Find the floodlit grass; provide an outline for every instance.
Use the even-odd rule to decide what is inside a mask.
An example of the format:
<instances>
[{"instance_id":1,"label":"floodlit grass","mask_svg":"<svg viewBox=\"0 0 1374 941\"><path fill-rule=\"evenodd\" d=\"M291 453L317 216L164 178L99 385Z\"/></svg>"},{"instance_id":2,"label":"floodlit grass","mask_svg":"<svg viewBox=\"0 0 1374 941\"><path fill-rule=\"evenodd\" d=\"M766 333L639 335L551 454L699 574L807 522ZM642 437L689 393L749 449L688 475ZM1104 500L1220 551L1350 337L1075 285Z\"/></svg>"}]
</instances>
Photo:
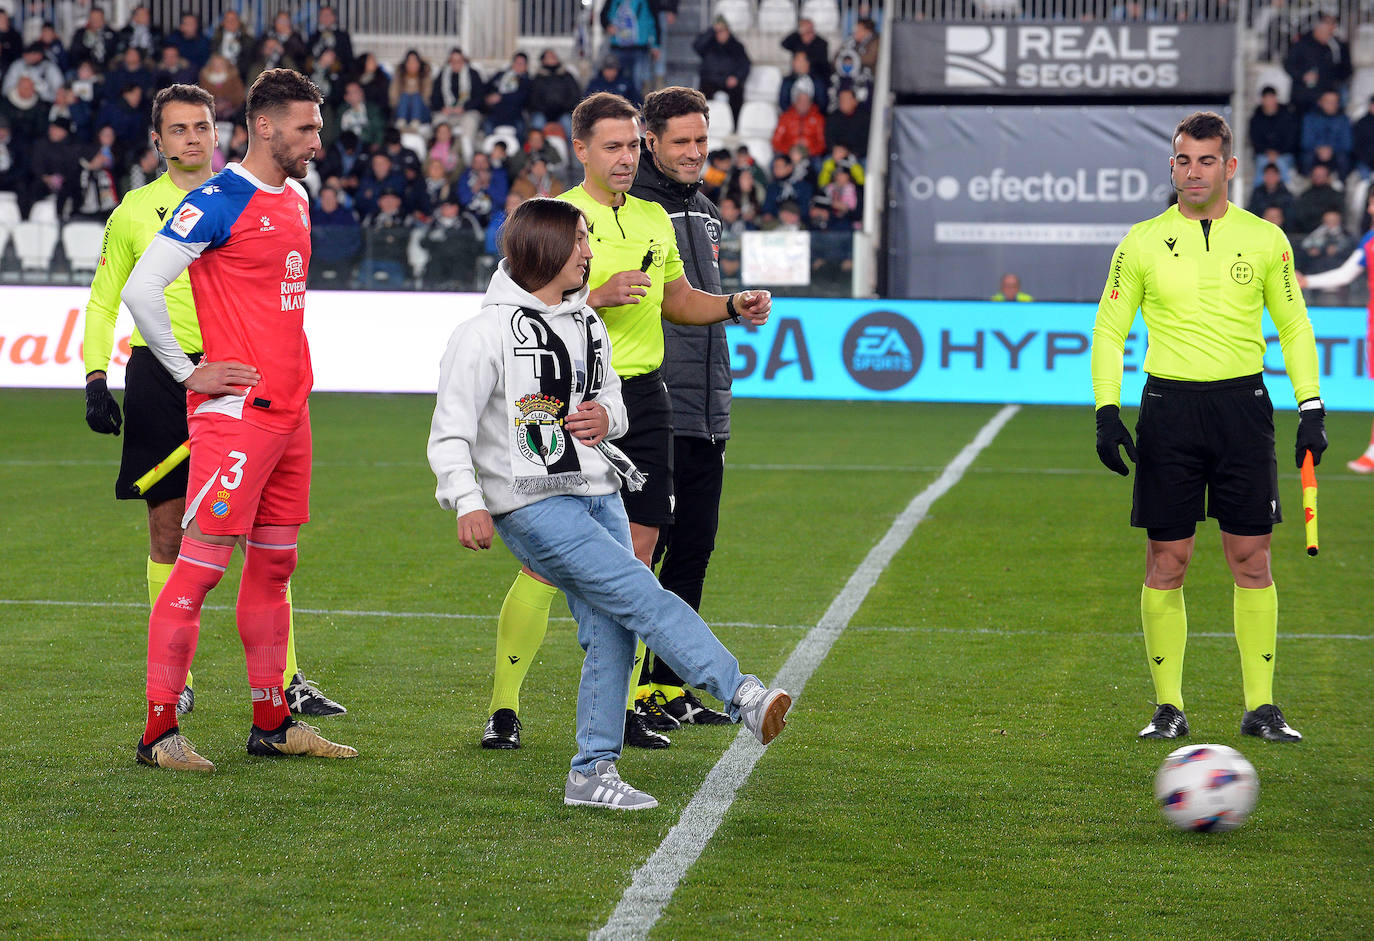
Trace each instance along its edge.
<instances>
[{"instance_id":1,"label":"floodlit grass","mask_svg":"<svg viewBox=\"0 0 1374 941\"><path fill-rule=\"evenodd\" d=\"M1239 746L1260 772L1260 805L1245 828L1225 836L1174 833L1151 804L1150 778L1170 745L1135 740L1152 707L1136 613L1144 537L1127 526L1130 484L1097 466L1088 409L1024 408L901 549L797 702L788 731L765 755L655 927L654 937L1366 937L1374 917L1374 768L1367 755L1374 642L1366 613L1374 563L1374 485L1343 470L1367 439L1367 416L1332 414L1322 493L1322 556L1308 560L1297 521L1277 530L1274 565L1280 596L1279 703L1308 740L1282 747L1239 737L1240 677L1230 625L1231 591L1214 526L1204 526L1189 583L1188 711L1194 740ZM562 602L523 695L524 750L486 753L475 744L486 717L495 612L517 566L502 548L478 556L457 546L452 517L438 509L423 452L431 403L426 397L316 396L314 520L304 531L294 590L302 667L351 712L320 724L363 756L343 763L250 759L243 750L249 719L242 653L232 621L236 571L211 596L196 662L198 706L183 728L220 770L206 778L136 768L132 749L142 723L146 528L141 506L111 499L118 441L86 430L79 393L0 391L0 736L0 935L20 937L582 937L605 922L636 869L666 834L736 730L703 728L678 732L668 753L627 753L621 771L663 802L660 810L623 816L562 807L580 652ZM737 401L720 537L703 612L748 670L770 678L894 519L995 412L995 407ZM1297 473L1280 465L1289 519L1299 520ZM1295 422L1280 414L1281 463Z\"/></svg>"}]
</instances>

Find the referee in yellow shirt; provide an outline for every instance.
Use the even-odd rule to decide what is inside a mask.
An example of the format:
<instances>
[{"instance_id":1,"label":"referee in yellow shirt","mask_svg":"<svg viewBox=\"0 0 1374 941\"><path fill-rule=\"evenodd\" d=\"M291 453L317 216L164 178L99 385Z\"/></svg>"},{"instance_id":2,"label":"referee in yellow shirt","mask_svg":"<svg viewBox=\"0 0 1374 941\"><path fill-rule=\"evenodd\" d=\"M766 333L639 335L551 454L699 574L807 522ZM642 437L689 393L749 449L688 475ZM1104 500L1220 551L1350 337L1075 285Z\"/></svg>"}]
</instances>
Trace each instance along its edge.
<instances>
[{"instance_id":1,"label":"referee in yellow shirt","mask_svg":"<svg viewBox=\"0 0 1374 941\"><path fill-rule=\"evenodd\" d=\"M155 602L180 552L188 470L184 462L143 493L135 492L130 485L188 439L186 389L159 364L136 329L132 335L125 379L124 414L108 388L107 370L112 354L121 293L135 264L187 192L205 183L212 174L212 156L217 143L213 96L196 85L174 84L156 94L152 109L153 142L167 162L168 173L126 194L107 220L99 261L86 310L83 357L86 371L86 421L96 433L124 435L121 464L115 486L117 499L146 501L151 544L146 569L150 604ZM295 651L293 618L288 640L288 657L284 680L289 708L294 715L331 716L347 712L299 672ZM184 271L165 290L174 335L182 349L196 362L201 356L201 337L188 274ZM176 709L181 715L195 708L190 676Z\"/></svg>"},{"instance_id":2,"label":"referee in yellow shirt","mask_svg":"<svg viewBox=\"0 0 1374 941\"><path fill-rule=\"evenodd\" d=\"M1131 523L1147 531L1146 576L1141 598L1141 617L1157 708L1139 737L1172 739L1188 733L1181 682L1187 627L1182 587L1194 546L1196 524L1208 515L1219 521L1224 555L1234 577L1234 629L1241 660L1244 705L1240 732L1274 741L1298 741L1302 736L1286 722L1272 695L1277 627L1277 595L1269 566L1272 525L1281 521L1272 405L1262 379L1265 342L1261 318L1266 306L1278 332L1285 365L1300 409L1295 452L1298 464L1307 450L1318 463L1326 444L1314 335L1295 276L1291 246L1279 228L1228 202L1225 192L1237 166L1230 127L1217 113L1196 112L1179 123L1173 136L1172 179L1179 201L1161 214L1132 227L1114 254L1095 323L1091 364L1097 423L1097 452L1104 466L1127 476L1119 447L1136 463ZM1144 368L1147 375L1134 441L1118 415L1124 344L1138 308L1149 332Z\"/></svg>"}]
</instances>

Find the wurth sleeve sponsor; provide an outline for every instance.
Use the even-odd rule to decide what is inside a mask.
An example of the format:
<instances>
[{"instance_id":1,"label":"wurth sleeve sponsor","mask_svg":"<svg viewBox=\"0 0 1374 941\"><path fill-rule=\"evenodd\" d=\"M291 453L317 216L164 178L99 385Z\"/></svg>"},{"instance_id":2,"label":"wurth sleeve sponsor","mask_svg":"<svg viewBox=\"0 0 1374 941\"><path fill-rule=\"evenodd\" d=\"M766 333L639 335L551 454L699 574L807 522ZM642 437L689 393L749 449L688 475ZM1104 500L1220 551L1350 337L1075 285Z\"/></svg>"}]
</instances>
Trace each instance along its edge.
<instances>
[{"instance_id":1,"label":"wurth sleeve sponsor","mask_svg":"<svg viewBox=\"0 0 1374 941\"><path fill-rule=\"evenodd\" d=\"M1139 253L1136 249L1133 229L1119 244L1113 256L1106 283L1100 300L1094 328L1091 361L1092 380L1096 407L1119 403L1125 343L1143 296L1143 281L1139 269Z\"/></svg>"},{"instance_id":2,"label":"wurth sleeve sponsor","mask_svg":"<svg viewBox=\"0 0 1374 941\"><path fill-rule=\"evenodd\" d=\"M1292 248L1285 234L1275 226L1273 230L1273 240L1270 250L1272 261L1264 285L1264 302L1277 329L1286 369L1294 389L1296 400L1300 402L1319 395L1319 367L1314 333L1301 292L1297 287Z\"/></svg>"}]
</instances>

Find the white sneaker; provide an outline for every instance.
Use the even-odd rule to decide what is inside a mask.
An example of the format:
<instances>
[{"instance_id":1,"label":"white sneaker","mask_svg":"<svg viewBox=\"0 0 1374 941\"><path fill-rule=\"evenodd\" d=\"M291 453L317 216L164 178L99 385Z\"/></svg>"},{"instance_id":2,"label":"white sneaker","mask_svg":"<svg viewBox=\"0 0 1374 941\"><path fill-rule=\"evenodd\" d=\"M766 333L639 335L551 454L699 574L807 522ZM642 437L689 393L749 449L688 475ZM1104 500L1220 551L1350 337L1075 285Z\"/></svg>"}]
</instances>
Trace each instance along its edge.
<instances>
[{"instance_id":1,"label":"white sneaker","mask_svg":"<svg viewBox=\"0 0 1374 941\"><path fill-rule=\"evenodd\" d=\"M792 701L790 694L781 688L768 688L755 678L749 675L741 685L734 696L734 703L740 708L740 719L761 744L768 745L785 727L785 718L791 707Z\"/></svg>"},{"instance_id":2,"label":"white sneaker","mask_svg":"<svg viewBox=\"0 0 1374 941\"><path fill-rule=\"evenodd\" d=\"M656 808L659 802L650 795L635 788L621 779L614 763L608 760L597 761L594 774L586 775L570 770L565 788L565 806L586 806L619 810L636 810Z\"/></svg>"}]
</instances>

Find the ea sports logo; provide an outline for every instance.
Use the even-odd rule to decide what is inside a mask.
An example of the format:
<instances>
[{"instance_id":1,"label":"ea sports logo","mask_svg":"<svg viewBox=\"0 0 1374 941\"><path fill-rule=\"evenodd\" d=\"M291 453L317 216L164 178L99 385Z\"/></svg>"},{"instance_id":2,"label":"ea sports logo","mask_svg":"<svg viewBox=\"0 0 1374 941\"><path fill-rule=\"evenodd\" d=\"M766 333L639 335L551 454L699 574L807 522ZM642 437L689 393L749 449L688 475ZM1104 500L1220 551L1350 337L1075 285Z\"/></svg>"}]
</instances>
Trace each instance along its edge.
<instances>
[{"instance_id":1,"label":"ea sports logo","mask_svg":"<svg viewBox=\"0 0 1374 941\"><path fill-rule=\"evenodd\" d=\"M952 87L999 87L1006 85L1007 51L1007 31L1005 27L963 26L948 26L945 37L945 85Z\"/></svg>"},{"instance_id":2,"label":"ea sports logo","mask_svg":"<svg viewBox=\"0 0 1374 941\"><path fill-rule=\"evenodd\" d=\"M854 322L845 335L842 351L845 367L854 380L866 388L876 391L889 391L900 387L910 381L918 373L923 357L923 341L917 328L905 317L890 311L877 311L865 315Z\"/></svg>"}]
</instances>

